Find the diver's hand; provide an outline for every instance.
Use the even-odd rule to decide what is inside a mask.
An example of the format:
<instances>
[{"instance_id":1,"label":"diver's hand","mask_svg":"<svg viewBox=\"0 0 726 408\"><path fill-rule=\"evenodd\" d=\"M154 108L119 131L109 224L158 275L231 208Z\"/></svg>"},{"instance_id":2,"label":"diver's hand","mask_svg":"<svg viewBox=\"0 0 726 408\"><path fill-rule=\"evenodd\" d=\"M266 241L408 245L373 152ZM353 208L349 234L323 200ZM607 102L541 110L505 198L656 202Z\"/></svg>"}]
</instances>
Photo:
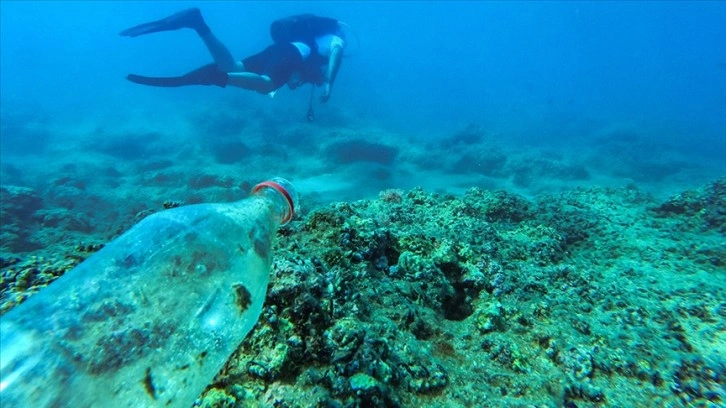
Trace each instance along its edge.
<instances>
[{"instance_id":1,"label":"diver's hand","mask_svg":"<svg viewBox=\"0 0 726 408\"><path fill-rule=\"evenodd\" d=\"M324 86L323 94L319 97L319 99L321 103L325 103L329 100L330 96L330 85L329 83L325 83Z\"/></svg>"}]
</instances>

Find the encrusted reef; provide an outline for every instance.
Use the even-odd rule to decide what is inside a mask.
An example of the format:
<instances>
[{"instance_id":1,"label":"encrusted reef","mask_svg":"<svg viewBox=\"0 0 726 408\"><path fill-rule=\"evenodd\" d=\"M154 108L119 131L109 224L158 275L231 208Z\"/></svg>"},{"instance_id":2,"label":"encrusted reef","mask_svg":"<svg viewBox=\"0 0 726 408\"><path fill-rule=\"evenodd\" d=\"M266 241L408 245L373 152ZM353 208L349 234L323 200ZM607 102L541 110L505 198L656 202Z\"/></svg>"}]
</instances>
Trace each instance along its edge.
<instances>
[{"instance_id":1,"label":"encrusted reef","mask_svg":"<svg viewBox=\"0 0 726 408\"><path fill-rule=\"evenodd\" d=\"M2 221L3 227L0 233L0 247L3 252L27 251L39 246L38 242L34 242L30 236L31 231L27 228L29 221L42 206L42 198L33 190L29 188L10 185L0 186L0 218Z\"/></svg>"},{"instance_id":2,"label":"encrusted reef","mask_svg":"<svg viewBox=\"0 0 726 408\"><path fill-rule=\"evenodd\" d=\"M195 405L205 407L495 407L507 406L584 407L722 406L726 401L726 274L724 238L726 178L660 203L636 188L614 189L581 189L531 200L505 192L472 188L461 196L434 194L419 189L383 191L376 200L337 203L311 210L278 231L271 281L263 312L256 326ZM78 255L64 260L3 259L3 311L20 300L14 294L34 289L52 279L27 279L29 267L40 271L33 276L56 276L76 262ZM81 253L95 249L81 247L69 252Z\"/></svg>"},{"instance_id":3,"label":"encrusted reef","mask_svg":"<svg viewBox=\"0 0 726 408\"><path fill-rule=\"evenodd\" d=\"M200 406L358 407L434 406L438 407L503 406L577 407L618 406L718 406L724 403L726 323L723 228L712 219L724 216L724 180L660 204L636 189L588 189L529 201L505 192L470 189L462 198L420 191L384 190L378 200L338 203L310 212L280 231L268 298L260 322L199 402Z\"/></svg>"}]
</instances>

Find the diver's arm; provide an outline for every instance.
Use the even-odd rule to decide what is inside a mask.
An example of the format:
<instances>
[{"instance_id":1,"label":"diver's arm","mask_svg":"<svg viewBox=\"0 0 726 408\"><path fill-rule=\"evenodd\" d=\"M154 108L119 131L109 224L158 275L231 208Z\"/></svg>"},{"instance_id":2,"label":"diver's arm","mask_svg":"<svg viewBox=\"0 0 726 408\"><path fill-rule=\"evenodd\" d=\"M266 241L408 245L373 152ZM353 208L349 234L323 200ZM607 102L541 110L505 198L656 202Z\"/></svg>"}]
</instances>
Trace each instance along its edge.
<instances>
[{"instance_id":1,"label":"diver's arm","mask_svg":"<svg viewBox=\"0 0 726 408\"><path fill-rule=\"evenodd\" d=\"M341 45L336 44L332 47L327 70L326 80L324 84L324 91L320 98L321 102L327 102L330 97L330 94L339 69L342 59L343 53L343 49Z\"/></svg>"}]
</instances>

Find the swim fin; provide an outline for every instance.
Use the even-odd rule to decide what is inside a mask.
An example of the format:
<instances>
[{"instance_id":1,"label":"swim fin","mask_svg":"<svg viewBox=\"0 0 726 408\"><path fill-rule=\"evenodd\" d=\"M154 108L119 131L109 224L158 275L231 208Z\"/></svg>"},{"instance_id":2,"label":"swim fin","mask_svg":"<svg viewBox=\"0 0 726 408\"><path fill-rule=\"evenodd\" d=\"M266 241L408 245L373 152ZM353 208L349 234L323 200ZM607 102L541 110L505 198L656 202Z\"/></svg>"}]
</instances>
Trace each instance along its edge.
<instances>
[{"instance_id":1,"label":"swim fin","mask_svg":"<svg viewBox=\"0 0 726 408\"><path fill-rule=\"evenodd\" d=\"M190 28L194 29L200 34L209 32L209 28L205 22L198 8L191 8L179 12L160 20L141 24L124 30L119 33L122 36L135 37L156 32L177 30L183 28Z\"/></svg>"},{"instance_id":2,"label":"swim fin","mask_svg":"<svg viewBox=\"0 0 726 408\"><path fill-rule=\"evenodd\" d=\"M216 64L212 63L201 67L182 76L172 77L150 77L133 74L129 74L126 78L130 81L138 84L161 87L176 87L194 85L215 85L221 87L226 87L229 77L227 73L219 69Z\"/></svg>"}]
</instances>

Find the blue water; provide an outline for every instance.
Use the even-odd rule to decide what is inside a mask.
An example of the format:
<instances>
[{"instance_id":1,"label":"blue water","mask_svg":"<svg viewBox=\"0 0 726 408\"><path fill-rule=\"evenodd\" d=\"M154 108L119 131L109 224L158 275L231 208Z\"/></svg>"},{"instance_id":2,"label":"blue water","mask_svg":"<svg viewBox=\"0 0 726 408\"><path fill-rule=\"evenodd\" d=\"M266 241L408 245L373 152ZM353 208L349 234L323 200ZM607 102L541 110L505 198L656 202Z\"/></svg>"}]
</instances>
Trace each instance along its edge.
<instances>
[{"instance_id":1,"label":"blue water","mask_svg":"<svg viewBox=\"0 0 726 408\"><path fill-rule=\"evenodd\" d=\"M150 213L181 204L234 201L246 197L252 185L273 175L290 179L300 194L299 217L282 238L285 248L299 248L293 274L281 262L291 293L323 293L319 309L336 303L336 313L382 316L377 331L392 333L384 315L398 316L402 306L417 322L398 331L423 338L398 345L406 356L452 355L467 350L466 360L449 360L447 368L460 382L421 397L434 404L450 397L471 405L521 396L558 404L603 389L611 406L659 406L722 401L723 363L723 240L721 222L723 183L666 202L670 196L707 185L726 175L726 2L689 1L511 2L436 1L220 2L0 1L0 310L6 310ZM342 19L348 26L346 55L329 103L314 103L315 122L306 121L311 88L281 89L274 98L230 87L152 88L128 82L125 75L176 76L212 61L197 33L186 29L127 39L119 31L196 5L213 31L240 60L271 44L269 25L275 19L305 12ZM328 261L325 279L349 283L331 293L316 287L321 279L290 280L310 267L305 259ZM327 385L336 389L359 362L338 360L327 370L322 356L308 357L299 370L309 363L336 375ZM410 365L391 349L390 368L440 378L435 362ZM401 207L402 191L420 186L428 193L470 193L461 202L413 191ZM286 367L283 382L265 389L267 401L293 386ZM317 218L309 213L335 200L380 199L324 209ZM481 325L509 318L503 333L483 333ZM366 340L355 354L375 357L379 343ZM409 275L401 260L409 247L410 265L434 270ZM411 301L380 300L380 294L411 293ZM324 338L305 343L328 346L330 330L311 330ZM501 340L491 352L480 341L479 334ZM379 291L362 290L378 276L385 278ZM493 286L492 298L473 300L484 286ZM342 252L369 257L351 265ZM376 304L397 307L379 314ZM600 405L596 397L577 406ZM498 189L530 199L528 203ZM341 225L337 218L355 213Z\"/></svg>"},{"instance_id":2,"label":"blue water","mask_svg":"<svg viewBox=\"0 0 726 408\"><path fill-rule=\"evenodd\" d=\"M348 49L330 104L317 107L320 125L369 126L391 131L411 143L449 136L470 124L482 127L492 137L524 149L545 148L558 152L627 135L624 140L637 140L640 147L633 155L648 155L662 146L678 153L680 163L709 164L698 183L723 175L726 139L726 5L720 2L198 2L2 2L0 31L0 103L4 124L26 121L73 126L91 121L106 127L139 115L156 124L178 121L173 114L234 99L272 113L281 123L299 121L307 108L308 90L282 90L275 100L237 89L202 88L158 89L131 84L124 79L127 74L178 75L211 61L202 43L192 30L160 33L131 39L117 35L123 28L162 17L186 7L199 6L212 29L239 59L254 53L270 44L269 23L277 18L303 12L335 17L351 26ZM31 142L5 125L2 134L3 155L30 149L37 151L42 143L63 142L63 130Z\"/></svg>"}]
</instances>

